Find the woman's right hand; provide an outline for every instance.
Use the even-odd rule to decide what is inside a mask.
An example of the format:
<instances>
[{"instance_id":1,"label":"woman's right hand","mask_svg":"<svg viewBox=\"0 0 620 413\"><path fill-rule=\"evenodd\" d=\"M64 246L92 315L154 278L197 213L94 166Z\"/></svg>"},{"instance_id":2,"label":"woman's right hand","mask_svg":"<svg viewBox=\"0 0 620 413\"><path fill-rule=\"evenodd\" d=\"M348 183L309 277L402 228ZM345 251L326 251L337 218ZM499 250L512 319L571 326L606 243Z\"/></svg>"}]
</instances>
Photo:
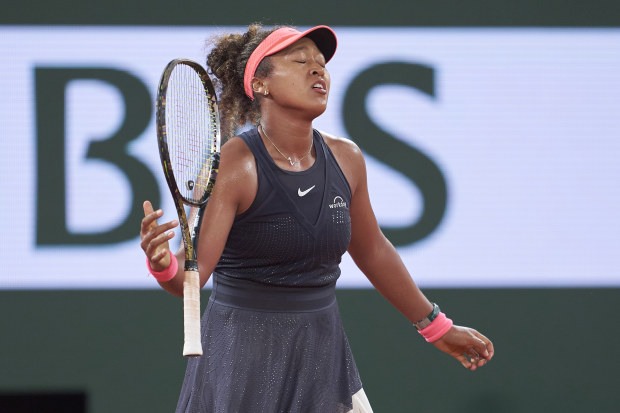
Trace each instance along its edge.
<instances>
[{"instance_id":1,"label":"woman's right hand","mask_svg":"<svg viewBox=\"0 0 620 413\"><path fill-rule=\"evenodd\" d=\"M151 203L148 200L143 203L144 217L141 222L141 228L140 232L141 242L141 247L149 260L152 270L157 271L164 271L170 264L170 255L169 240L174 237L174 232L170 230L178 225L178 221L175 220L159 225L156 220L164 214L161 209L154 211Z\"/></svg>"}]
</instances>

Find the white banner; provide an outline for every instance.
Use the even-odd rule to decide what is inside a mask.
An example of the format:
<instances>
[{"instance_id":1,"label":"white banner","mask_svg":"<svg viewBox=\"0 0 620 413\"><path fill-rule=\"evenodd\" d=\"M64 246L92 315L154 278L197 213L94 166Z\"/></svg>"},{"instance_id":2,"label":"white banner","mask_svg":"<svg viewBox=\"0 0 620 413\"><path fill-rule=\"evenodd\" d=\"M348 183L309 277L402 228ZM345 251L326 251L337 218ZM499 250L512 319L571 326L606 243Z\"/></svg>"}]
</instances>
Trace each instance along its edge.
<instances>
[{"instance_id":1,"label":"white banner","mask_svg":"<svg viewBox=\"0 0 620 413\"><path fill-rule=\"evenodd\" d=\"M314 127L352 138L363 148L374 136L348 136L346 122L366 119L405 147L405 154L367 153L370 192L375 212L383 227L409 227L422 217L425 194L412 178L389 162L391 158L421 152L444 178L446 195L440 222L418 242L400 244L399 253L421 287L477 287L620 286L620 29L491 29L335 28L340 41L334 59L327 65L333 79L328 112L317 120ZM148 276L138 238L139 222L127 222L136 192L128 164L152 177L161 194L167 219L177 218L159 166L153 115L137 109L147 96L152 106L162 69L171 58L186 57L205 62L205 39L223 31L239 31L243 28L181 27L46 27L4 26L0 28L0 52L4 59L0 74L3 151L6 157L0 165L1 212L0 289L131 288L157 288L156 282ZM347 112L345 94L357 91L350 86L366 73L365 113ZM366 287L370 284L346 255L339 287ZM119 133L128 162L114 158L105 142L123 126L139 126L145 126ZM381 67L411 69L411 82L375 76ZM59 149L65 158L47 161ZM122 238L132 224L135 236ZM421 67L431 77L415 77Z\"/></svg>"}]
</instances>

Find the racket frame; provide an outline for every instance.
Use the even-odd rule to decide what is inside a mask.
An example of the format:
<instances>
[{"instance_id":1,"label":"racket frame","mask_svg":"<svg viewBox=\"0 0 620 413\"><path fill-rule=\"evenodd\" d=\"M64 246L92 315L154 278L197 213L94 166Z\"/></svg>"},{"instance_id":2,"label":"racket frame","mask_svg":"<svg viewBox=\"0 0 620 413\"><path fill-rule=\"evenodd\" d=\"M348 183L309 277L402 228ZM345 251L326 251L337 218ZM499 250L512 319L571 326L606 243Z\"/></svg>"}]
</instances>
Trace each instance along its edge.
<instances>
[{"instance_id":1,"label":"racket frame","mask_svg":"<svg viewBox=\"0 0 620 413\"><path fill-rule=\"evenodd\" d=\"M200 64L188 59L174 59L168 63L162 74L159 85L156 103L156 125L159 154L165 178L173 198L180 224L185 253L185 262L184 266L185 278L183 290L184 312L184 340L183 355L187 357L202 355L202 346L200 338L200 284L196 249L203 213L215 183L219 166L219 154L221 139L219 115L216 92L210 78L205 70ZM212 150L211 169L206 189L200 200L194 200L184 197L179 188L172 169L167 138L166 125L166 95L168 87L168 82L176 65L185 65L191 67L199 76L209 103L209 113L211 117L212 132L215 140ZM184 205L199 208L190 228Z\"/></svg>"}]
</instances>

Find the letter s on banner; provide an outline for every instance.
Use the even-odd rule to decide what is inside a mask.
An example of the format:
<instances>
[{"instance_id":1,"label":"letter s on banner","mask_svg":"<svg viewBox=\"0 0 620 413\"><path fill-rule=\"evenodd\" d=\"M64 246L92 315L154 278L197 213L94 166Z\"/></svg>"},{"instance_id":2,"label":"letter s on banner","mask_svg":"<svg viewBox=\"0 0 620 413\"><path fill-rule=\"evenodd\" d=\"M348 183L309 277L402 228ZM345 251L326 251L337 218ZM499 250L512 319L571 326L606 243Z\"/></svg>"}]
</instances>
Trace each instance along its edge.
<instances>
[{"instance_id":1,"label":"letter s on banner","mask_svg":"<svg viewBox=\"0 0 620 413\"><path fill-rule=\"evenodd\" d=\"M371 120L366 111L366 98L371 89L377 86L388 84L395 84L412 87L430 96L435 97L435 86L434 69L428 66L404 62L387 62L372 66L359 73L348 86L343 105L343 119L348 134L358 142L361 148L379 161L395 169L403 174L417 185L423 197L423 209L421 217L417 221L401 227L381 227L384 234L396 246L403 246L415 243L430 235L441 223L446 209L447 193L445 178L438 166L429 156L397 139L381 129Z\"/></svg>"}]
</instances>

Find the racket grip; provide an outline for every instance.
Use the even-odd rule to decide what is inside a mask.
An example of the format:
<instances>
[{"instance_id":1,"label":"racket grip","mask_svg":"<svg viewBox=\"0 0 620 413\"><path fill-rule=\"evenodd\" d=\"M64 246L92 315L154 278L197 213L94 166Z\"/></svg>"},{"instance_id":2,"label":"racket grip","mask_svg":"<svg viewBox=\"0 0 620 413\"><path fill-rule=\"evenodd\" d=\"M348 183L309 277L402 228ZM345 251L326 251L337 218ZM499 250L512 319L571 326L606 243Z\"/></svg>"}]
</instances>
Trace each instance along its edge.
<instances>
[{"instance_id":1,"label":"racket grip","mask_svg":"<svg viewBox=\"0 0 620 413\"><path fill-rule=\"evenodd\" d=\"M183 300L184 306L184 340L183 355L187 357L203 355L202 350L200 328L200 288L199 273L196 271L186 271L184 283L184 296Z\"/></svg>"}]
</instances>

